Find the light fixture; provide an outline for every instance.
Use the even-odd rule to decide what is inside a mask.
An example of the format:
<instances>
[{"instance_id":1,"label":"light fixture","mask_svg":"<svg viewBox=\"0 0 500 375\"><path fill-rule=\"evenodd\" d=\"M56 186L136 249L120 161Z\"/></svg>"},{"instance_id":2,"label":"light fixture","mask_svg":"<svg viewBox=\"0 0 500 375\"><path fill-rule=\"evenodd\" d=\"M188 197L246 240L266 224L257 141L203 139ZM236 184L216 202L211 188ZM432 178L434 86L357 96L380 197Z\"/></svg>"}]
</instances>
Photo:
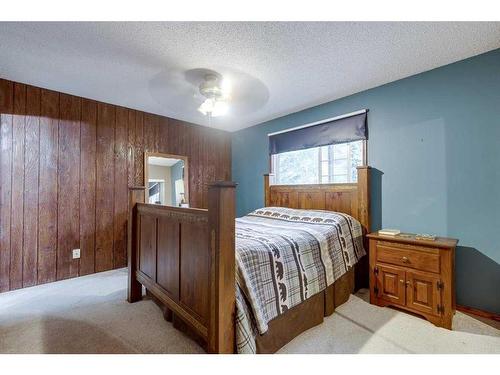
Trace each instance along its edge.
<instances>
[{"instance_id":1,"label":"light fixture","mask_svg":"<svg viewBox=\"0 0 500 375\"><path fill-rule=\"evenodd\" d=\"M222 116L226 114L228 110L228 104L224 101L217 100L215 99L208 98L199 106L198 110L205 115L212 116L210 117L215 117Z\"/></svg>"},{"instance_id":2,"label":"light fixture","mask_svg":"<svg viewBox=\"0 0 500 375\"><path fill-rule=\"evenodd\" d=\"M215 74L207 74L199 87L200 92L206 99L197 110L208 117L216 117L225 115L229 109L228 103L229 99L230 86L228 81L223 79L219 76Z\"/></svg>"}]
</instances>

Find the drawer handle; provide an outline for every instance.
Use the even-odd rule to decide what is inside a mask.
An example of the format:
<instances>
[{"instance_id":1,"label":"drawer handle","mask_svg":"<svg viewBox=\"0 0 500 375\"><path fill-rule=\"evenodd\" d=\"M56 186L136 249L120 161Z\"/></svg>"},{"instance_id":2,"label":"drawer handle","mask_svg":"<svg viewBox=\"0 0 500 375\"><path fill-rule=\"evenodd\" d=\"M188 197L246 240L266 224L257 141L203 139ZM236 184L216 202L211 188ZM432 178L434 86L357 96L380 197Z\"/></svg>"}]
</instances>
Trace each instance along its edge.
<instances>
[{"instance_id":1,"label":"drawer handle","mask_svg":"<svg viewBox=\"0 0 500 375\"><path fill-rule=\"evenodd\" d=\"M405 257L402 257L402 262L407 264L410 263L410 262L409 258Z\"/></svg>"}]
</instances>

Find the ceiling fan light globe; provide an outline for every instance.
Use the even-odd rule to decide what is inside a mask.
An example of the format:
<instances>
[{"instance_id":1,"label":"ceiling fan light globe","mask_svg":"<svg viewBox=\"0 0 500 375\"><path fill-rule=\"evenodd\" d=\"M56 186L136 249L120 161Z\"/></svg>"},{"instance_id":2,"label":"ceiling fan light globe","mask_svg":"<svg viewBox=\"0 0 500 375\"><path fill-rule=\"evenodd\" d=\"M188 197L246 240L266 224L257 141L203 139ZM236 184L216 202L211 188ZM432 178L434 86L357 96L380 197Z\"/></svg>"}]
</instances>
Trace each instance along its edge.
<instances>
[{"instance_id":1,"label":"ceiling fan light globe","mask_svg":"<svg viewBox=\"0 0 500 375\"><path fill-rule=\"evenodd\" d=\"M227 102L223 101L216 101L214 105L214 107L211 114L214 117L222 116L226 114L227 114L229 107Z\"/></svg>"},{"instance_id":2,"label":"ceiling fan light globe","mask_svg":"<svg viewBox=\"0 0 500 375\"><path fill-rule=\"evenodd\" d=\"M206 115L213 112L214 106L214 100L209 98L207 98L200 106L198 109L198 111L205 115Z\"/></svg>"}]
</instances>

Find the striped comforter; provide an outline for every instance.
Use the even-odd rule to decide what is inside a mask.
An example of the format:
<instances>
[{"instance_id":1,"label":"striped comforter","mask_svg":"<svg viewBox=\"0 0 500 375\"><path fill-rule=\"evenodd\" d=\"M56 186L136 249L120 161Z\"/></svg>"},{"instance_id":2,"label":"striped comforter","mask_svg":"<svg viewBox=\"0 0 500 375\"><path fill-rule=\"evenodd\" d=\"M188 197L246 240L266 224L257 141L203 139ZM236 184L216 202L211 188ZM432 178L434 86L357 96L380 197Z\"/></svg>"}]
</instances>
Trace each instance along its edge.
<instances>
[{"instance_id":1,"label":"striped comforter","mask_svg":"<svg viewBox=\"0 0 500 375\"><path fill-rule=\"evenodd\" d=\"M255 211L241 218L236 219L236 274L237 278L236 329L237 348L239 353L255 353L255 335L266 333L268 327L268 322L317 293L322 291L347 272L365 253L362 240L362 229L360 223L349 215L327 211L302 210L276 207L267 207Z\"/></svg>"}]
</instances>

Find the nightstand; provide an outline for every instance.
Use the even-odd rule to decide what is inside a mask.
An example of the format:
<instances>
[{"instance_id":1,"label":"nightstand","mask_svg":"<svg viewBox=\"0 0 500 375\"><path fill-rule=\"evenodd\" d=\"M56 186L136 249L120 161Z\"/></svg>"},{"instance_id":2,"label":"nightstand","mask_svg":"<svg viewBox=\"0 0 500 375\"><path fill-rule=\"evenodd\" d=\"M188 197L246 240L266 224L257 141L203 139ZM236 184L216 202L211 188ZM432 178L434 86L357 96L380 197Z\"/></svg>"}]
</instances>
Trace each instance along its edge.
<instances>
[{"instance_id":1,"label":"nightstand","mask_svg":"<svg viewBox=\"0 0 500 375\"><path fill-rule=\"evenodd\" d=\"M451 329L453 316L455 312L455 292L454 269L455 250L458 240L449 238L438 237L434 240L416 240L415 235L405 234L394 236L384 236L375 232L367 235L369 239L370 287L370 303L380 306L393 306L422 316L437 326Z\"/></svg>"}]
</instances>

